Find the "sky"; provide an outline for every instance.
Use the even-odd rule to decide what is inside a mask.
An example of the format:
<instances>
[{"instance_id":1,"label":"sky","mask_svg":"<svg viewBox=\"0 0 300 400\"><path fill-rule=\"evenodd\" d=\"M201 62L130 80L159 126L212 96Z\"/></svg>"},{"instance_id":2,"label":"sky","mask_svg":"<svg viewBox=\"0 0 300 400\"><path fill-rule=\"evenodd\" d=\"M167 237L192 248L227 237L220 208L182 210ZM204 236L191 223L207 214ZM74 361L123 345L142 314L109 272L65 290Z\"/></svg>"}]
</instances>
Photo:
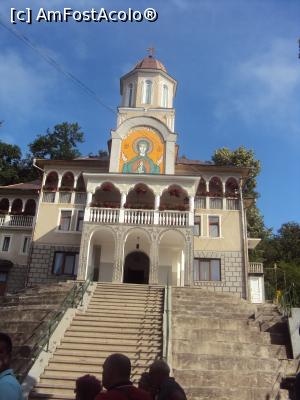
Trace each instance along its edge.
<instances>
[{"instance_id":1,"label":"sky","mask_svg":"<svg viewBox=\"0 0 300 400\"><path fill-rule=\"evenodd\" d=\"M0 21L19 35L27 37L39 53L29 47L10 31L0 25L0 120L5 121L0 131L0 140L20 146L25 156L28 145L39 134L61 122L78 122L85 134L85 143L80 146L80 151L85 154L106 148L111 129L116 128L116 114L103 106L45 60L41 54L54 60L63 71L70 73L91 89L106 106L116 111L120 101L119 78L133 68L138 61L147 55L147 47L156 47L155 55L166 67L170 75L179 82L175 101L176 115L176 130L181 153L192 159L210 160L215 150L225 146L233 150L240 146L252 149L263 166L258 181L259 200L257 204L263 214L266 226L276 230L284 223L290 221L300 222L300 66L298 42L300 35L300 0L72 0L0 0ZM65 6L80 11L105 7L107 11L132 9L142 11L151 6L157 11L158 19L154 22L44 22L10 24L11 7L19 10L32 9L33 15L42 7L48 10L62 10Z\"/></svg>"}]
</instances>

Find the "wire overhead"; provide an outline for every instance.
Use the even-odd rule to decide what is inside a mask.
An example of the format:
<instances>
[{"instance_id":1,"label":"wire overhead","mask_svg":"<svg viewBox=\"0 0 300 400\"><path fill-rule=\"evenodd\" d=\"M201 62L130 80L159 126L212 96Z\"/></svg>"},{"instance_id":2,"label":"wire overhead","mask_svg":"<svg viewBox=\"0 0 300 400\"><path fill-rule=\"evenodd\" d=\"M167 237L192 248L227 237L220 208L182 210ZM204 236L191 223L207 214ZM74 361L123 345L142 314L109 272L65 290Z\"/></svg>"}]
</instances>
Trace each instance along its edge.
<instances>
[{"instance_id":1,"label":"wire overhead","mask_svg":"<svg viewBox=\"0 0 300 400\"><path fill-rule=\"evenodd\" d=\"M15 29L9 26L4 22L2 21L2 17L0 14L0 25L20 40L26 45L36 52L40 56L49 64L59 72L66 77L83 90L87 94L103 107L107 110L111 112L115 115L117 114L115 110L109 106L105 104L97 94L96 92L91 89L84 83L79 79L71 73L69 72L61 65L50 56L45 53L34 43L26 36L20 33Z\"/></svg>"}]
</instances>

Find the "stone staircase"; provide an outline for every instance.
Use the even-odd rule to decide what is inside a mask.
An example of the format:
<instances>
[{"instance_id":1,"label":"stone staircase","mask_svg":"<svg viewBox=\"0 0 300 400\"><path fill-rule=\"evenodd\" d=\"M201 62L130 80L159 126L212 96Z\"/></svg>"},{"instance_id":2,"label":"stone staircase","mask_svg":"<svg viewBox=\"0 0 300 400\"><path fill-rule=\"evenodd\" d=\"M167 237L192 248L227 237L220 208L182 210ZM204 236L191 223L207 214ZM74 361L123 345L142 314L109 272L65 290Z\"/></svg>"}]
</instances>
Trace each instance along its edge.
<instances>
[{"instance_id":1,"label":"stone staircase","mask_svg":"<svg viewBox=\"0 0 300 400\"><path fill-rule=\"evenodd\" d=\"M13 349L12 366L16 374L21 376L29 370L32 364L30 353L37 340L37 338L50 320L74 285L74 282L64 282L47 285L42 285L24 289L14 294L10 294L0 298L0 331L9 334L13 343Z\"/></svg>"},{"instance_id":2,"label":"stone staircase","mask_svg":"<svg viewBox=\"0 0 300 400\"><path fill-rule=\"evenodd\" d=\"M215 293L199 288L172 288L172 325L173 373L178 382L186 389L189 400L258 400L275 399L280 392L281 399L287 398L287 392L280 389L280 382L284 367L282 360L287 359L286 347L281 344L272 344L270 332L261 332L260 327L250 322L256 312L256 307L246 301L232 295Z\"/></svg>"},{"instance_id":3,"label":"stone staircase","mask_svg":"<svg viewBox=\"0 0 300 400\"><path fill-rule=\"evenodd\" d=\"M142 372L146 371L151 363L162 356L162 334L164 291L164 287L129 284L106 284L98 283L85 312L77 312L48 365L41 376L40 380L31 392L29 399L74 399L74 390L76 378L88 373L92 374L101 379L102 371L102 365L106 357L112 353L119 352L126 354L132 362L132 380L136 383Z\"/></svg>"}]
</instances>

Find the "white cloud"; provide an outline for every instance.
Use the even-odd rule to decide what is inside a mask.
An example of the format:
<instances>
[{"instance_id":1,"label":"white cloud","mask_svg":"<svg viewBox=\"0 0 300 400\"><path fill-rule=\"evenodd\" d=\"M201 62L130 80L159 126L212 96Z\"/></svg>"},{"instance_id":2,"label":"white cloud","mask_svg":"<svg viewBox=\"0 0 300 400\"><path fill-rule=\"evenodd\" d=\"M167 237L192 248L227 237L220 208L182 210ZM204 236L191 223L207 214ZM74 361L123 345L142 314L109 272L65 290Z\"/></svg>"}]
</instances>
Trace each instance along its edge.
<instances>
[{"instance_id":1,"label":"white cloud","mask_svg":"<svg viewBox=\"0 0 300 400\"><path fill-rule=\"evenodd\" d=\"M215 115L219 119L225 119L236 112L247 123L255 122L259 119L264 119L264 123L276 129L286 128L292 133L300 134L300 115L299 111L300 95L300 67L297 55L297 42L289 41L283 39L274 41L270 48L263 53L257 54L242 62L236 66L233 70L228 72L228 80L224 87L220 89L222 100L217 106ZM223 97L225 93L226 101Z\"/></svg>"},{"instance_id":2,"label":"white cloud","mask_svg":"<svg viewBox=\"0 0 300 400\"><path fill-rule=\"evenodd\" d=\"M47 91L53 83L50 75L35 65L26 64L18 55L11 51L0 53L0 74L1 78L0 93L0 109L14 114L16 117L24 115L29 112L36 111L41 108L42 104L47 96Z\"/></svg>"}]
</instances>

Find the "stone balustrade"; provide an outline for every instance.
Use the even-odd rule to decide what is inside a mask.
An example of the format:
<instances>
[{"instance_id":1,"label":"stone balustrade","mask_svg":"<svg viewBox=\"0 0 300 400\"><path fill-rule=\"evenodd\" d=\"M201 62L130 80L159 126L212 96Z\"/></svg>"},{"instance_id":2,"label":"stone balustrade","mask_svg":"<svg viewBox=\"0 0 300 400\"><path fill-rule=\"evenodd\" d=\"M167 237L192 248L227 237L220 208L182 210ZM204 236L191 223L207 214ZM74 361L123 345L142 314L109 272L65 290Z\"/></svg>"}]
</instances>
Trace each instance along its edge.
<instances>
[{"instance_id":1,"label":"stone balustrade","mask_svg":"<svg viewBox=\"0 0 300 400\"><path fill-rule=\"evenodd\" d=\"M248 273L261 274L263 274L263 263L253 262L249 262Z\"/></svg>"},{"instance_id":2,"label":"stone balustrade","mask_svg":"<svg viewBox=\"0 0 300 400\"><path fill-rule=\"evenodd\" d=\"M7 214L5 215L1 215L0 218L0 227L27 228L32 228L34 219L34 216L24 215L11 215Z\"/></svg>"},{"instance_id":3,"label":"stone balustrade","mask_svg":"<svg viewBox=\"0 0 300 400\"><path fill-rule=\"evenodd\" d=\"M119 209L91 207L86 207L85 216L84 220L87 222L102 223L122 223L136 225L149 225L172 226L186 227L194 224L192 213L185 211L166 211L150 210L128 209Z\"/></svg>"}]
</instances>

